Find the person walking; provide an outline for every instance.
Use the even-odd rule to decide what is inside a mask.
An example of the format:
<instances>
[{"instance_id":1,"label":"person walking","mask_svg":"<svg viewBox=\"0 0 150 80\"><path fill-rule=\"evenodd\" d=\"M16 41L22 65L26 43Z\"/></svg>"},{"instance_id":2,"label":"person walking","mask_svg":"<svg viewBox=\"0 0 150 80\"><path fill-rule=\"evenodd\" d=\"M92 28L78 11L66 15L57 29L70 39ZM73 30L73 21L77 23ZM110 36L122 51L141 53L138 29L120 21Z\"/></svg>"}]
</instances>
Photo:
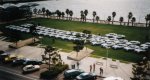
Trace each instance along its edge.
<instances>
[{"instance_id":1,"label":"person walking","mask_svg":"<svg viewBox=\"0 0 150 80\"><path fill-rule=\"evenodd\" d=\"M92 70L92 65L90 65L90 73Z\"/></svg>"},{"instance_id":2,"label":"person walking","mask_svg":"<svg viewBox=\"0 0 150 80\"><path fill-rule=\"evenodd\" d=\"M93 72L95 72L95 62L93 65Z\"/></svg>"},{"instance_id":3,"label":"person walking","mask_svg":"<svg viewBox=\"0 0 150 80\"><path fill-rule=\"evenodd\" d=\"M101 66L100 68L100 76L104 75L103 74L103 70Z\"/></svg>"},{"instance_id":4,"label":"person walking","mask_svg":"<svg viewBox=\"0 0 150 80\"><path fill-rule=\"evenodd\" d=\"M79 62L77 62L77 67L79 70Z\"/></svg>"}]
</instances>

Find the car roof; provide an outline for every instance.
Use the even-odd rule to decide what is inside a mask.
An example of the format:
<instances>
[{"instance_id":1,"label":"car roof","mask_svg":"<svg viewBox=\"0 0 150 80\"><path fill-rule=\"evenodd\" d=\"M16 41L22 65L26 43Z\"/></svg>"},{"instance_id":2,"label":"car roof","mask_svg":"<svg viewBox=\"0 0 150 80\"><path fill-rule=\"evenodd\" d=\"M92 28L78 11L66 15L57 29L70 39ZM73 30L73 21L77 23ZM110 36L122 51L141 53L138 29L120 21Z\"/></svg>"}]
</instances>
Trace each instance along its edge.
<instances>
[{"instance_id":1,"label":"car roof","mask_svg":"<svg viewBox=\"0 0 150 80\"><path fill-rule=\"evenodd\" d=\"M80 70L72 69L70 70L65 71L68 73L69 73L77 71L78 71Z\"/></svg>"},{"instance_id":2,"label":"car roof","mask_svg":"<svg viewBox=\"0 0 150 80\"><path fill-rule=\"evenodd\" d=\"M89 73L82 73L81 75L85 76L91 74Z\"/></svg>"}]
</instances>

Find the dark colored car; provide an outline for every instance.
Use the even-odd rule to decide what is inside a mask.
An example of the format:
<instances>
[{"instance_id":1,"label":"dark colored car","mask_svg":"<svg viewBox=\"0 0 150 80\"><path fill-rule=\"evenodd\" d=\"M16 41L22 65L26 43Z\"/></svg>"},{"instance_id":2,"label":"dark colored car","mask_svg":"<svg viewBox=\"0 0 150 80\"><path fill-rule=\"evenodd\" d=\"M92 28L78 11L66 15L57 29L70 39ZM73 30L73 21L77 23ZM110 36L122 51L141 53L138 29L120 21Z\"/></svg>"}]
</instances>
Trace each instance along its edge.
<instances>
[{"instance_id":1,"label":"dark colored car","mask_svg":"<svg viewBox=\"0 0 150 80\"><path fill-rule=\"evenodd\" d=\"M0 54L6 53L4 51L0 50Z\"/></svg>"},{"instance_id":2,"label":"dark colored car","mask_svg":"<svg viewBox=\"0 0 150 80\"><path fill-rule=\"evenodd\" d=\"M34 60L29 60L27 61L26 61L22 64L27 65L31 65L29 64L36 65L41 65L42 63L42 61Z\"/></svg>"},{"instance_id":3,"label":"dark colored car","mask_svg":"<svg viewBox=\"0 0 150 80\"><path fill-rule=\"evenodd\" d=\"M97 75L93 73L83 73L79 75L75 78L78 80L96 80Z\"/></svg>"},{"instance_id":4,"label":"dark colored car","mask_svg":"<svg viewBox=\"0 0 150 80\"><path fill-rule=\"evenodd\" d=\"M75 76L77 76L84 72L84 71L77 69L70 69L72 70L68 70L64 72L64 78L67 79L73 79L77 77Z\"/></svg>"},{"instance_id":5,"label":"dark colored car","mask_svg":"<svg viewBox=\"0 0 150 80\"><path fill-rule=\"evenodd\" d=\"M24 59L19 59L13 60L12 65L13 66L15 66L24 65L22 64L30 59L22 58Z\"/></svg>"}]
</instances>

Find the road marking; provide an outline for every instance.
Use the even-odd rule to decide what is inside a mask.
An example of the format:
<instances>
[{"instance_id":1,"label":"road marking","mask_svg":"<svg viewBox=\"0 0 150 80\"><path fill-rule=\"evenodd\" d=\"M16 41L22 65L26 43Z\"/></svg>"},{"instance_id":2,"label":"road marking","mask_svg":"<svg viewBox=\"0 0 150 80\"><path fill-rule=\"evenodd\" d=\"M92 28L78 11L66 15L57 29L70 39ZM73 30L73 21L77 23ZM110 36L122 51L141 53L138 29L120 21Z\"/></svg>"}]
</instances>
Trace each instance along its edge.
<instances>
[{"instance_id":1,"label":"road marking","mask_svg":"<svg viewBox=\"0 0 150 80\"><path fill-rule=\"evenodd\" d=\"M5 72L19 76L25 78L33 80L39 80L37 79L26 76L24 76L13 71L8 68L7 68L0 66L1 67L0 70L4 72ZM2 70L2 68L3 68L3 69Z\"/></svg>"}]
</instances>

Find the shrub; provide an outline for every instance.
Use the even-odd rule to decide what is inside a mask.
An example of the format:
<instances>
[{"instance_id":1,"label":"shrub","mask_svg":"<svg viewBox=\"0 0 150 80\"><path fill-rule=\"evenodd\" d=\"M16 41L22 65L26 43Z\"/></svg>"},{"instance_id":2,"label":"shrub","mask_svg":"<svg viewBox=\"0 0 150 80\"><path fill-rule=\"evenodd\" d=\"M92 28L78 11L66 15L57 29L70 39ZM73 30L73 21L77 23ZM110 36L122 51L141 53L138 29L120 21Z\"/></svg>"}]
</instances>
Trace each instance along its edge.
<instances>
[{"instance_id":1,"label":"shrub","mask_svg":"<svg viewBox=\"0 0 150 80\"><path fill-rule=\"evenodd\" d=\"M56 65L49 70L46 71L41 73L40 76L41 79L45 79L49 80L55 78L58 74L62 72L69 67L67 66L69 65L64 65L58 64Z\"/></svg>"}]
</instances>

